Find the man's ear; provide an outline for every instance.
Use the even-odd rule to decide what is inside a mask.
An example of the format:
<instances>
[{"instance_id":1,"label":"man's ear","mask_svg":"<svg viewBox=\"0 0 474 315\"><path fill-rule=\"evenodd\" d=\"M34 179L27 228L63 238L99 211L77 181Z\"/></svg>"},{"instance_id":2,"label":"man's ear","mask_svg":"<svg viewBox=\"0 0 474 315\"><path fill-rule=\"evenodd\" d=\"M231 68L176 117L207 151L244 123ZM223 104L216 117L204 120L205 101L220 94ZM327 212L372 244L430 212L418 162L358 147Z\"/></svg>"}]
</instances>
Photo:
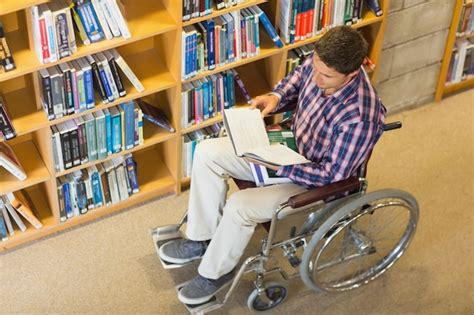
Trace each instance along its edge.
<instances>
[{"instance_id":1,"label":"man's ear","mask_svg":"<svg viewBox=\"0 0 474 315\"><path fill-rule=\"evenodd\" d=\"M351 80L353 78L358 74L359 70L358 68L357 70L356 70L353 72L348 74L348 75L350 78Z\"/></svg>"}]
</instances>

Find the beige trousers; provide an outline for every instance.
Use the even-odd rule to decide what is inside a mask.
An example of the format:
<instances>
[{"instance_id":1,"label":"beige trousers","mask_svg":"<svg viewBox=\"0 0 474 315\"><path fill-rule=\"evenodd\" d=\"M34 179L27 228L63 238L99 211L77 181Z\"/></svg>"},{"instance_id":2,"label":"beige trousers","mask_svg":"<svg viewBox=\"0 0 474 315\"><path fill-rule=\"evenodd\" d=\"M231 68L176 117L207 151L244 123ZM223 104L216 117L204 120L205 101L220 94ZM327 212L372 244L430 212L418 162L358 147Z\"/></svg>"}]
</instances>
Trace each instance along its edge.
<instances>
[{"instance_id":1,"label":"beige trousers","mask_svg":"<svg viewBox=\"0 0 474 315\"><path fill-rule=\"evenodd\" d=\"M288 183L241 190L232 194L226 202L227 186L226 180L230 177L246 180L253 180L251 169L245 160L236 156L229 138L206 139L197 145L193 162L192 177L188 210L187 237L192 240L207 240L212 239L198 269L199 274L207 278L216 279L232 270L238 263L258 223L269 221L277 207L291 196L306 191L304 187L292 183Z\"/></svg>"}]
</instances>

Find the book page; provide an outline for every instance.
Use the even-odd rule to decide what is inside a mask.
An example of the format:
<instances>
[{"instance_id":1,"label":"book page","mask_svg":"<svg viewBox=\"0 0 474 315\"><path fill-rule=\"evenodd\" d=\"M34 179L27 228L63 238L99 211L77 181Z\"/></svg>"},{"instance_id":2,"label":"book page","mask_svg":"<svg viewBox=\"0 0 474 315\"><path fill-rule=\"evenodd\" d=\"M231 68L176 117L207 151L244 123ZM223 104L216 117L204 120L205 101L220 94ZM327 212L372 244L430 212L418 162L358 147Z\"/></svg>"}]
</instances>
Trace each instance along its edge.
<instances>
[{"instance_id":1,"label":"book page","mask_svg":"<svg viewBox=\"0 0 474 315\"><path fill-rule=\"evenodd\" d=\"M234 150L238 156L243 156L244 153L256 148L265 147L269 147L270 145L265 128L264 122L258 109L241 108L225 109L224 112L224 122L229 136L234 146Z\"/></svg>"},{"instance_id":2,"label":"book page","mask_svg":"<svg viewBox=\"0 0 474 315\"><path fill-rule=\"evenodd\" d=\"M284 145L276 144L265 147L256 148L248 151L244 155L249 157L257 161L260 161L278 166L300 164L309 163L310 161L300 154L296 152Z\"/></svg>"}]
</instances>

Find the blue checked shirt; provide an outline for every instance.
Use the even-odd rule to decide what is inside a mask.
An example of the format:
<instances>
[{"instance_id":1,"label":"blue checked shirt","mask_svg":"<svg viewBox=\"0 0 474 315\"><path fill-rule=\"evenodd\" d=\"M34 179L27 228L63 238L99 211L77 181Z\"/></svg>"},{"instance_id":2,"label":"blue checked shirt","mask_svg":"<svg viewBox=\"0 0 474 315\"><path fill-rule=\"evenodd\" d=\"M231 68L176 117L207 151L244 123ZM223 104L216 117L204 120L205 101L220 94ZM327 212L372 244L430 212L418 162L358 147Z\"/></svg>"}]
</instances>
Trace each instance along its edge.
<instances>
[{"instance_id":1,"label":"blue checked shirt","mask_svg":"<svg viewBox=\"0 0 474 315\"><path fill-rule=\"evenodd\" d=\"M293 182L309 188L322 186L345 179L357 174L358 167L367 160L373 147L383 132L384 117L386 110L371 84L365 71L361 68L355 77L343 87L331 95L327 96L312 81L313 64L311 56L292 73L275 86L273 93L277 94L281 99L275 111L296 109L292 129L294 133L299 153L305 156L311 163L287 166L283 166L278 169L277 175L290 178Z\"/></svg>"}]
</instances>

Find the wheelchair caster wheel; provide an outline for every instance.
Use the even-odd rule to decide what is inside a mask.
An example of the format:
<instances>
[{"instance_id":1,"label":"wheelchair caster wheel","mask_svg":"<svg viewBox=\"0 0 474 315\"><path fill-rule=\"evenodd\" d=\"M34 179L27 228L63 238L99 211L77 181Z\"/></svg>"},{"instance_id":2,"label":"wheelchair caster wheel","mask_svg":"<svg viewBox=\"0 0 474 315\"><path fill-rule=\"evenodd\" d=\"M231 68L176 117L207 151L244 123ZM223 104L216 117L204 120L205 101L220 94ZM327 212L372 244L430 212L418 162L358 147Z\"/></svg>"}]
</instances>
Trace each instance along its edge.
<instances>
[{"instance_id":1,"label":"wheelchair caster wheel","mask_svg":"<svg viewBox=\"0 0 474 315\"><path fill-rule=\"evenodd\" d=\"M283 303L287 296L288 292L288 287L286 283L276 282L269 282L264 284L265 292L263 292L259 295L258 289L254 289L249 296L247 301L247 305L250 310L257 312L266 311L276 307L282 303Z\"/></svg>"}]
</instances>

